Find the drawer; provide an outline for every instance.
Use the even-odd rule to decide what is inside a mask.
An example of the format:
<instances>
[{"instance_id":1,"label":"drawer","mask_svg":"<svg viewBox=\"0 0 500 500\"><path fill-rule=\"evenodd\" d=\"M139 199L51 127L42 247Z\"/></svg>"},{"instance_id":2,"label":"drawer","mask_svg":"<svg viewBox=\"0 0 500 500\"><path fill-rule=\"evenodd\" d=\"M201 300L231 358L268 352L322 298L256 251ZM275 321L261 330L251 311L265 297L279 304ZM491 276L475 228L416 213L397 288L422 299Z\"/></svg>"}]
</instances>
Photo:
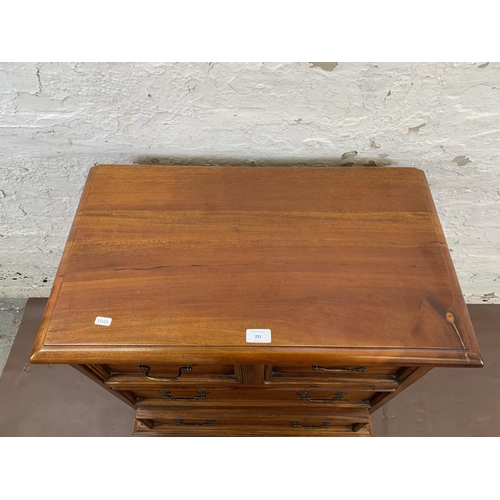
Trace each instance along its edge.
<instances>
[{"instance_id":1,"label":"drawer","mask_svg":"<svg viewBox=\"0 0 500 500\"><path fill-rule=\"evenodd\" d=\"M149 372L150 376L166 378L173 378L202 375L235 375L234 364L200 364L192 363L176 364L172 363L168 364L159 364L139 363L108 364L106 365L111 374L143 374L147 371L144 367L149 367Z\"/></svg>"},{"instance_id":2,"label":"drawer","mask_svg":"<svg viewBox=\"0 0 500 500\"><path fill-rule=\"evenodd\" d=\"M395 375L403 368L399 366L375 365L341 365L337 366L328 364L316 365L306 364L308 365L271 365L271 373L279 374L282 373L296 373L322 375L327 375L338 374L343 375L350 374L348 375L364 374L371 375L375 374L382 375Z\"/></svg>"},{"instance_id":3,"label":"drawer","mask_svg":"<svg viewBox=\"0 0 500 500\"><path fill-rule=\"evenodd\" d=\"M342 385L348 387L362 387L371 388L374 390L382 390L384 386L389 390L397 389L398 385L396 380L398 375L404 367L375 365L371 366L354 365L350 366L342 365L343 366L326 365L269 365L266 367L265 380L266 384L305 384L303 383L315 384Z\"/></svg>"},{"instance_id":4,"label":"drawer","mask_svg":"<svg viewBox=\"0 0 500 500\"><path fill-rule=\"evenodd\" d=\"M218 408L194 408L187 406L179 406L170 409L138 406L136 419L147 422L154 427L162 426L176 429L183 428L188 430L192 428L221 427L235 427L250 428L254 426L277 427L310 431L340 427L358 430L369 424L369 418L368 409L364 408L351 409L337 408L316 408L314 413L306 413L302 408L292 407L275 407L263 408L247 407L222 409Z\"/></svg>"},{"instance_id":5,"label":"drawer","mask_svg":"<svg viewBox=\"0 0 500 500\"><path fill-rule=\"evenodd\" d=\"M239 381L238 372L233 364L143 364L139 363L135 364L130 363L126 364L111 364L105 365L110 373L106 381L106 384L113 387L125 389L130 386L145 387L162 387L166 384L189 384L212 383L235 383Z\"/></svg>"},{"instance_id":6,"label":"drawer","mask_svg":"<svg viewBox=\"0 0 500 500\"><path fill-rule=\"evenodd\" d=\"M215 437L228 436L236 437L241 436L249 437L254 436L277 436L330 437L366 437L371 436L371 428L370 424L366 425L359 429L354 430L352 426L339 426L312 428L302 428L294 427L290 424L286 426L275 426L255 425L251 426L231 425L216 425L196 427L176 426L160 424L152 424L136 419L134 425L133 434L143 436L165 436L200 437L211 436Z\"/></svg>"},{"instance_id":7,"label":"drawer","mask_svg":"<svg viewBox=\"0 0 500 500\"><path fill-rule=\"evenodd\" d=\"M194 406L208 406L225 407L246 406L250 405L264 407L283 405L294 405L304 408L312 408L318 405L342 407L369 407L369 400L380 393L370 391L338 391L334 389L328 389L303 388L303 390L289 390L269 389L265 390L245 389L232 390L218 387L214 388L208 387L202 389L172 387L160 390L137 389L132 392L137 399L137 404L152 405L167 407L185 403Z\"/></svg>"}]
</instances>

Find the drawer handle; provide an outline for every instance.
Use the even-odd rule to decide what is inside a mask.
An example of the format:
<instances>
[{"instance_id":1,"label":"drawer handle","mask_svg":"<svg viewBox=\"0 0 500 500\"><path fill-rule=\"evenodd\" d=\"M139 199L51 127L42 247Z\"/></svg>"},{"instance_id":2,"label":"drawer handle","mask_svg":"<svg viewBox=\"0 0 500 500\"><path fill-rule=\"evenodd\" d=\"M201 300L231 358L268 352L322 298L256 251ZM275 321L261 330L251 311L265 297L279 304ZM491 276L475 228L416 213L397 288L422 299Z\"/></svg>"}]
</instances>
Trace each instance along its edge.
<instances>
[{"instance_id":1,"label":"drawer handle","mask_svg":"<svg viewBox=\"0 0 500 500\"><path fill-rule=\"evenodd\" d=\"M177 380L181 377L183 371L191 371L194 365L188 365L180 367L177 376L173 378L159 378L150 376L149 373L151 369L150 366L141 364L136 367L140 370L146 371L145 375L147 379L156 381L169 382Z\"/></svg>"},{"instance_id":2,"label":"drawer handle","mask_svg":"<svg viewBox=\"0 0 500 500\"><path fill-rule=\"evenodd\" d=\"M185 420L176 420L175 422L177 426L201 426L199 427L208 426L212 426L214 421L215 420L206 420L205 423L200 424L192 423L187 423L183 421Z\"/></svg>"},{"instance_id":3,"label":"drawer handle","mask_svg":"<svg viewBox=\"0 0 500 500\"><path fill-rule=\"evenodd\" d=\"M339 372L366 372L366 368L365 366L361 366L352 368L330 368L321 366L313 365L312 370L318 371Z\"/></svg>"},{"instance_id":4,"label":"drawer handle","mask_svg":"<svg viewBox=\"0 0 500 500\"><path fill-rule=\"evenodd\" d=\"M324 422L317 426L309 426L303 425L297 422L291 422L291 425L295 428L312 429L329 428L329 424L328 422Z\"/></svg>"},{"instance_id":5,"label":"drawer handle","mask_svg":"<svg viewBox=\"0 0 500 500\"><path fill-rule=\"evenodd\" d=\"M206 395L209 394L209 391L200 390L202 391L197 391L198 396L196 396L192 398L175 398L170 395L171 391L159 391L162 396L163 399L167 399L173 401L196 401L205 399Z\"/></svg>"},{"instance_id":6,"label":"drawer handle","mask_svg":"<svg viewBox=\"0 0 500 500\"><path fill-rule=\"evenodd\" d=\"M308 394L308 392L298 392L297 394L299 395L301 400L306 401L325 403L328 403L336 401L343 401L346 394L345 392L339 392L335 393L333 397L330 399L312 399Z\"/></svg>"}]
</instances>

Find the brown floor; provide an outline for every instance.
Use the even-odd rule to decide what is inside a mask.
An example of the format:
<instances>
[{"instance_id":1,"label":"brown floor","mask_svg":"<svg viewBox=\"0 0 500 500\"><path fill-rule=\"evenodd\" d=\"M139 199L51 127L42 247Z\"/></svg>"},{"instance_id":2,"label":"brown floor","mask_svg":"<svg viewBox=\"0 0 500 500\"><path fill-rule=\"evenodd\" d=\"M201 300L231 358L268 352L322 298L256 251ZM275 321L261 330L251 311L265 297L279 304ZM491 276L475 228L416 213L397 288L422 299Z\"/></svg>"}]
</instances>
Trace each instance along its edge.
<instances>
[{"instance_id":1,"label":"brown floor","mask_svg":"<svg viewBox=\"0 0 500 500\"><path fill-rule=\"evenodd\" d=\"M46 299L30 299L26 305L24 316L0 381L0 436L131 436L135 411L69 365L33 365L29 363L29 357L46 304Z\"/></svg>"},{"instance_id":2,"label":"brown floor","mask_svg":"<svg viewBox=\"0 0 500 500\"><path fill-rule=\"evenodd\" d=\"M46 303L46 299L30 299L27 304L24 317L0 382L0 436L131 436L134 419L134 411L71 367L63 365L30 365L28 359ZM373 415L375 436L500 436L500 305L470 305L469 310L485 362L485 367L481 369L435 369Z\"/></svg>"}]
</instances>

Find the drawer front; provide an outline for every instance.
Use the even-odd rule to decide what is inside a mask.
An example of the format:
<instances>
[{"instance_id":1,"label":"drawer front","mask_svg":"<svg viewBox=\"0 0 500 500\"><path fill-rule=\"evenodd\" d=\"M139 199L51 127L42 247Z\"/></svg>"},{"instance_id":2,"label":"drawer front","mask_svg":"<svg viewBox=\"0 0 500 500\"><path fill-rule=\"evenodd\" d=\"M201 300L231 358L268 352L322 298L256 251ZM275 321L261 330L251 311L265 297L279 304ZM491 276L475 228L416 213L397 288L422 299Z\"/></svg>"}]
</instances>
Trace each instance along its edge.
<instances>
[{"instance_id":1,"label":"drawer front","mask_svg":"<svg viewBox=\"0 0 500 500\"><path fill-rule=\"evenodd\" d=\"M340 384L353 387L380 388L381 391L385 385L389 391L391 386L397 388L396 378L403 368L396 366L383 366L375 365L371 366L355 365L348 366L344 365L340 366L328 365L271 365L267 366L265 377L267 384L298 384L306 382L312 384Z\"/></svg>"},{"instance_id":2,"label":"drawer front","mask_svg":"<svg viewBox=\"0 0 500 500\"><path fill-rule=\"evenodd\" d=\"M278 374L283 373L324 374L362 374L395 375L403 368L398 366L376 365L341 365L337 366L328 364L316 365L306 364L308 365L271 365L271 371Z\"/></svg>"},{"instance_id":3,"label":"drawer front","mask_svg":"<svg viewBox=\"0 0 500 500\"><path fill-rule=\"evenodd\" d=\"M145 373L145 366L149 366L151 376L167 378L175 378L179 376L183 377L201 375L230 375L234 376L235 372L234 365L230 364L205 364L187 363L181 364L177 363L165 364L135 363L124 363L122 364L106 364L108 370L113 374L141 374Z\"/></svg>"},{"instance_id":4,"label":"drawer front","mask_svg":"<svg viewBox=\"0 0 500 500\"><path fill-rule=\"evenodd\" d=\"M254 390L250 389L236 390L207 387L201 389L195 388L189 388L171 387L159 390L135 389L133 392L139 404L147 404L165 406L173 406L185 403L191 403L195 406L206 406L215 405L219 407L252 405L257 406L270 406L295 404L304 408L310 408L322 405L344 407L368 407L370 399L379 394L372 391L339 391L335 389L319 389L306 387L301 390Z\"/></svg>"},{"instance_id":5,"label":"drawer front","mask_svg":"<svg viewBox=\"0 0 500 500\"><path fill-rule=\"evenodd\" d=\"M154 426L169 426L173 428L196 428L220 426L247 427L257 426L276 427L304 430L313 430L328 429L341 426L346 428L359 429L369 424L369 417L367 408L348 409L340 408L318 408L312 413L308 413L297 407L274 407L264 408L247 407L222 409L218 408L195 408L188 406L180 406L173 408L155 408L138 406L136 418L143 421L152 422Z\"/></svg>"},{"instance_id":6,"label":"drawer front","mask_svg":"<svg viewBox=\"0 0 500 500\"><path fill-rule=\"evenodd\" d=\"M366 437L371 435L371 428L370 424L366 425L359 429L355 429L351 426L338 426L311 428L301 428L290 425L284 426L276 426L254 425L250 426L232 425L228 425L224 426L213 423L209 426L176 426L153 423L150 424L136 419L134 427L133 435L150 436L172 436L193 437L212 436L216 437L227 436L243 436L247 437L256 436L292 436L315 437Z\"/></svg>"},{"instance_id":7,"label":"drawer front","mask_svg":"<svg viewBox=\"0 0 500 500\"><path fill-rule=\"evenodd\" d=\"M129 363L127 364L109 364L105 366L109 372L109 376L105 383L110 386L125 388L128 386L161 387L167 384L185 384L216 383L236 383L240 380L239 372L232 364L144 364L139 363L135 364Z\"/></svg>"}]
</instances>

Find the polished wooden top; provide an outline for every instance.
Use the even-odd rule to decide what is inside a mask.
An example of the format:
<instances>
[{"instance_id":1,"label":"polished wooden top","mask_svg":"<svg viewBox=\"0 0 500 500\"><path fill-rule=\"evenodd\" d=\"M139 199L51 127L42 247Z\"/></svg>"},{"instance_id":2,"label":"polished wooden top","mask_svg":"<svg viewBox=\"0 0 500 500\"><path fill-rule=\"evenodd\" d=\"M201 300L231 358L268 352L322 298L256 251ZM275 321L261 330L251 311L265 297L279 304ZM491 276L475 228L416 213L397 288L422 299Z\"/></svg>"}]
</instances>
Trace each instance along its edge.
<instances>
[{"instance_id":1,"label":"polished wooden top","mask_svg":"<svg viewBox=\"0 0 500 500\"><path fill-rule=\"evenodd\" d=\"M135 359L147 360L258 362L319 360L448 365L482 365L476 340L424 173L414 168L211 167L98 165L90 171L33 352L32 361L69 363ZM246 329L271 329L271 344L246 343ZM97 316L112 318L111 326L94 325Z\"/></svg>"}]
</instances>

